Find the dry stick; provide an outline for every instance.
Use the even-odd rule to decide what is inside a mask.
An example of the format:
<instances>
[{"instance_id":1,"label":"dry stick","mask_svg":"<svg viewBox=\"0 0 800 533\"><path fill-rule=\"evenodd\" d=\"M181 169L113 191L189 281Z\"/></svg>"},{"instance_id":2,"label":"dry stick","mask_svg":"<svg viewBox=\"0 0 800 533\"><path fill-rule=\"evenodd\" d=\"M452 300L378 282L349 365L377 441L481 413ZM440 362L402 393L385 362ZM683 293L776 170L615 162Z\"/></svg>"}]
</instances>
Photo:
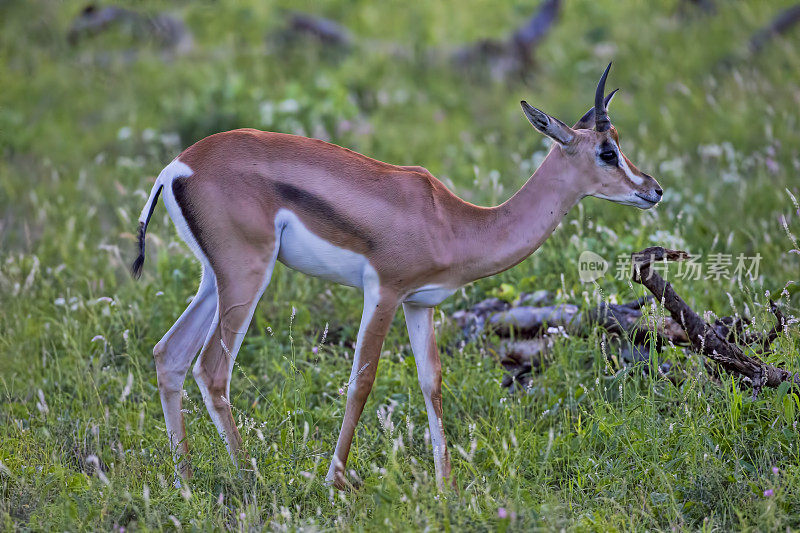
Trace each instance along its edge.
<instances>
[{"instance_id":1,"label":"dry stick","mask_svg":"<svg viewBox=\"0 0 800 533\"><path fill-rule=\"evenodd\" d=\"M754 34L751 39L749 45L751 52L755 53L760 51L766 45L769 40L775 36L785 34L795 25L800 22L800 4L796 4L779 12L770 22L770 23Z\"/></svg>"},{"instance_id":2,"label":"dry stick","mask_svg":"<svg viewBox=\"0 0 800 533\"><path fill-rule=\"evenodd\" d=\"M463 67L474 67L476 63L487 65L493 64L498 68L504 71L503 76L507 75L514 71L522 71L533 64L533 54L536 48L547 35L558 20L562 8L563 0L542 0L537 12L520 27L504 39L485 38L461 47L453 53L452 58L456 65Z\"/></svg>"},{"instance_id":3,"label":"dry stick","mask_svg":"<svg viewBox=\"0 0 800 533\"><path fill-rule=\"evenodd\" d=\"M172 15L164 13L147 14L131 9L114 6L99 8L90 3L74 18L67 35L67 41L73 46L84 37L97 35L108 30L116 25L128 24L133 27L136 33L140 33L155 40L162 48L182 53L191 51L193 41L192 34L181 19Z\"/></svg>"},{"instance_id":4,"label":"dry stick","mask_svg":"<svg viewBox=\"0 0 800 533\"><path fill-rule=\"evenodd\" d=\"M538 12L534 14L525 25L521 27L514 32L509 40L522 60L525 65L531 64L531 57L533 49L543 40L557 20L562 7L562 0L544 0L540 6Z\"/></svg>"},{"instance_id":5,"label":"dry stick","mask_svg":"<svg viewBox=\"0 0 800 533\"><path fill-rule=\"evenodd\" d=\"M353 40L351 35L346 28L333 20L318 16L300 12L292 12L289 16L285 33L290 34L303 35L308 36L327 46L338 46L347 47L351 45Z\"/></svg>"},{"instance_id":6,"label":"dry stick","mask_svg":"<svg viewBox=\"0 0 800 533\"><path fill-rule=\"evenodd\" d=\"M759 349L756 350L757 353L762 353L768 350L772 343L777 339L779 334L786 328L786 321L782 313L774 301L770 299L770 310L776 318L776 323L766 335L755 337L755 341L761 345Z\"/></svg>"},{"instance_id":7,"label":"dry stick","mask_svg":"<svg viewBox=\"0 0 800 533\"><path fill-rule=\"evenodd\" d=\"M651 264L657 261L680 261L690 258L686 252L666 249L662 247L651 247L632 255L633 273L633 281L644 285L663 305L686 332L695 350L721 365L726 370L735 372L750 379L753 385L753 398L755 399L763 386L776 387L783 382L791 382L800 384L800 376L766 363L758 359L745 355L739 347L726 341L713 327L703 320L679 297L670 283L665 281L660 275L651 269ZM780 323L775 327L783 327Z\"/></svg>"},{"instance_id":8,"label":"dry stick","mask_svg":"<svg viewBox=\"0 0 800 533\"><path fill-rule=\"evenodd\" d=\"M543 306L517 305L512 306L495 299L484 300L470 309L456 312L453 317L469 339L486 325L490 326L498 335L507 336L512 331L525 338L534 337L544 334L547 327L563 327L569 334L586 335L587 331L597 325L611 333L626 336L636 343L643 343L651 333L655 333L659 342L667 341L680 345L689 345L689 340L680 325L669 317L665 317L655 326L641 323L642 315L641 308L653 300L652 295L624 304L612 304L603 302L595 308L582 311L577 305L563 304Z\"/></svg>"}]
</instances>

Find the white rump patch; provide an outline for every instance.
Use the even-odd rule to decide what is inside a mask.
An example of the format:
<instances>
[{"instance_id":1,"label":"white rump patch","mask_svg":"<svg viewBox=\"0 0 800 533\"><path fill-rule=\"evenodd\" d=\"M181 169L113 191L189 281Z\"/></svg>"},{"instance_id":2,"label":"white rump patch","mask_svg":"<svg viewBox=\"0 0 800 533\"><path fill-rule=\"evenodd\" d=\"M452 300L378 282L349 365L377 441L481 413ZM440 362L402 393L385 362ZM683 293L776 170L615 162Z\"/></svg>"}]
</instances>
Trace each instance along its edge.
<instances>
[{"instance_id":1,"label":"white rump patch","mask_svg":"<svg viewBox=\"0 0 800 533\"><path fill-rule=\"evenodd\" d=\"M192 176L194 172L189 166L177 159L175 159L163 169L158 178L156 184L156 188L159 184L163 186L164 204L172 220L175 225L179 235L189 247L198 259L206 266L210 265L190 229L174 196L172 185L173 181L177 178Z\"/></svg>"}]
</instances>

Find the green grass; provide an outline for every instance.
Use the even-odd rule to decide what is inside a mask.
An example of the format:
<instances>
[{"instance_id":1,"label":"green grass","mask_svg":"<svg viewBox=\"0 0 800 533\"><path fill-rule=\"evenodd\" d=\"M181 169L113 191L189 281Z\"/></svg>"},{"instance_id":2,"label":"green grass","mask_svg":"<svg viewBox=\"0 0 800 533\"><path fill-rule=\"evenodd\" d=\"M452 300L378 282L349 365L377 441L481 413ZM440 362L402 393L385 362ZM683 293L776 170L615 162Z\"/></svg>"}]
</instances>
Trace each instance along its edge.
<instances>
[{"instance_id":1,"label":"green grass","mask_svg":"<svg viewBox=\"0 0 800 533\"><path fill-rule=\"evenodd\" d=\"M675 281L679 291L695 309L725 315L748 309L759 327L768 327L767 292L790 314L797 314L799 257L789 234L800 235L800 215L788 192L798 197L800 35L796 29L755 56L747 55L744 38L790 2L719 2L715 16L683 11L679 3L567 1L561 21L537 52L537 66L524 81L495 82L461 74L430 53L483 37L501 35L534 11L536 0L515 7L483 0L452 2L304 2L306 9L342 21L361 41L349 56L336 57L309 46L284 51L265 45L291 2L222 2L170 4L195 33L196 51L167 61L150 45L125 60L135 42L125 33L111 32L69 48L64 35L81 2L11 1L0 6L0 523L3 529L106 530L114 526L147 529L461 529L706 530L800 528L800 450L797 390L766 390L754 401L748 389L730 376L714 383L700 357L671 347L657 356L675 361L687 377L676 385L639 367L622 369L604 357L602 333L559 340L528 394L507 394L487 338L463 347L449 313L482 299L504 282L514 290L549 289L564 301L589 305L600 297L628 301L644 291L607 275L596 286L579 283L577 256L587 248L609 259L655 244L678 246L694 254L761 254L757 280ZM243 126L320 136L390 163L424 165L467 200L485 204L502 202L527 179L548 148L518 109L522 98L570 123L591 104L594 84L608 59L615 59L610 85L623 88L610 111L625 151L641 169L657 177L667 193L661 207L648 213L587 198L533 257L506 273L471 285L440 306L439 340L443 351L445 423L458 489L437 495L423 403L401 315L390 334L348 464L364 482L356 493L336 493L322 485L345 405L337 390L348 380L361 294L278 268L256 314L233 373L232 404L259 474L241 476L234 470L190 377L186 418L196 476L184 491L174 490L151 350L195 292L200 270L159 205L150 227L145 275L135 284L125 270L136 253L132 233L153 178L183 147L213 132ZM769 362L800 370L796 325L766 357ZM164 3L136 2L145 11L166 8ZM328 340L314 352L327 325Z\"/></svg>"}]
</instances>

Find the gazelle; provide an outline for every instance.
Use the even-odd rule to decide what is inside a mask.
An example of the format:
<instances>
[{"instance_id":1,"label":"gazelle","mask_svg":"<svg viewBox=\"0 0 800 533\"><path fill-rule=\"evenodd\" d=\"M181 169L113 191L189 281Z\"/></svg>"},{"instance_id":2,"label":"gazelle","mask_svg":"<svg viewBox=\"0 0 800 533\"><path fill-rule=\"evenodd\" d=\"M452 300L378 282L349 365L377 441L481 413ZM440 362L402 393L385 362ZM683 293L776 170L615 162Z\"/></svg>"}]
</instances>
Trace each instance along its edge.
<instances>
[{"instance_id":1,"label":"gazelle","mask_svg":"<svg viewBox=\"0 0 800 533\"><path fill-rule=\"evenodd\" d=\"M593 196L645 209L655 206L663 195L657 180L639 171L620 151L617 132L610 124L606 107L616 91L603 98L610 63L597 85L594 105L572 128L522 101L522 109L534 128L555 141L545 160L523 187L509 200L497 207L479 207L459 199L423 167L386 164L330 143L303 137L243 129L212 135L187 148L159 174L139 219L139 255L131 269L138 278L144 261L145 231L160 193L163 189L166 207L179 233L202 264L202 278L195 298L154 349L160 396L177 473L185 478L191 475L181 401L184 378L196 354L201 351L192 371L211 417L235 463L244 451L228 400L232 366L259 299L269 283L276 260L306 274L363 289L364 303L342 425L326 480L338 488L346 486L344 471L354 433L374 380L383 342L397 309L402 305L429 421L437 484L449 478L451 468L442 423L441 366L434 333L433 307L467 283L509 269L536 251L580 198Z\"/></svg>"}]
</instances>

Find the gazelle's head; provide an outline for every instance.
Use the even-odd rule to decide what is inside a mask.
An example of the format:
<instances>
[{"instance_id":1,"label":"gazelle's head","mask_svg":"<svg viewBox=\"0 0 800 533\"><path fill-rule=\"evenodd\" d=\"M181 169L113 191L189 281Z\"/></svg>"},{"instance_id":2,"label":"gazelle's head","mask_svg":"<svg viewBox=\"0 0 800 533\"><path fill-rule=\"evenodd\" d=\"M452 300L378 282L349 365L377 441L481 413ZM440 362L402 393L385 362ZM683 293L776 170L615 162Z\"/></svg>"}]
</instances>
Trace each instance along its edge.
<instances>
[{"instance_id":1,"label":"gazelle's head","mask_svg":"<svg viewBox=\"0 0 800 533\"><path fill-rule=\"evenodd\" d=\"M580 180L579 186L583 194L605 199L621 204L647 209L653 207L661 200L663 192L657 181L652 177L638 170L634 165L620 150L618 134L608 118L607 107L617 90L604 97L606 80L611 64L609 64L598 83L594 106L571 128L559 120L521 101L523 111L533 126L542 133L555 140L568 165L576 172L570 173Z\"/></svg>"}]
</instances>

